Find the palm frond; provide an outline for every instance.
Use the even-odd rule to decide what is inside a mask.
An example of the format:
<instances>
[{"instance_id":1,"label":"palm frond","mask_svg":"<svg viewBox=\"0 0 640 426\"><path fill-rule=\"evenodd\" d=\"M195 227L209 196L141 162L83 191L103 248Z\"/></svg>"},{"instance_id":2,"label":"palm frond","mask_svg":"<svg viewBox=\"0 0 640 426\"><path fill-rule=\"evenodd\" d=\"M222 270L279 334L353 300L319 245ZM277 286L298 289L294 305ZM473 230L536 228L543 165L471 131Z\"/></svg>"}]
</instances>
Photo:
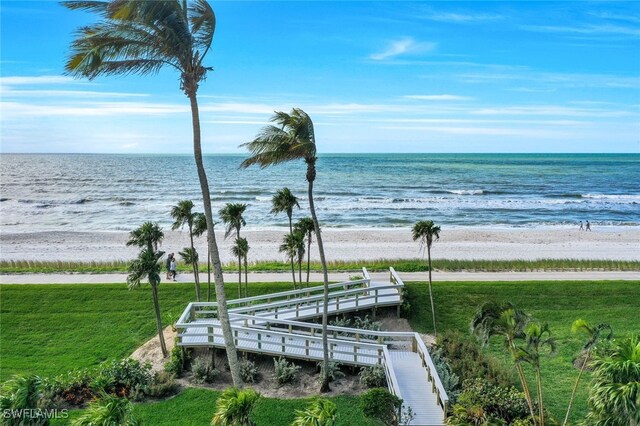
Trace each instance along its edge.
<instances>
[{"instance_id":1,"label":"palm frond","mask_svg":"<svg viewBox=\"0 0 640 426\"><path fill-rule=\"evenodd\" d=\"M216 17L213 10L207 1L203 0L195 0L189 9L190 13L191 31L194 36L195 45L204 52L198 56L198 60L201 62L211 45L214 36L216 25Z\"/></svg>"}]
</instances>

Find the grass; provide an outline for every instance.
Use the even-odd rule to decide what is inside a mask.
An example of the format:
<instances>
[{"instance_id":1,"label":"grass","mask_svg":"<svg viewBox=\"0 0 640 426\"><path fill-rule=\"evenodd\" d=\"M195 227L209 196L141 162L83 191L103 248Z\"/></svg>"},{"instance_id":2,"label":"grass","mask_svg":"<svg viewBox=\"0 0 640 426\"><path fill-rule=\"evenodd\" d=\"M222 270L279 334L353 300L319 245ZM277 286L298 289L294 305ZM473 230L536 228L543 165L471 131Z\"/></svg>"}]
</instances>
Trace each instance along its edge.
<instances>
[{"instance_id":1,"label":"grass","mask_svg":"<svg viewBox=\"0 0 640 426\"><path fill-rule=\"evenodd\" d=\"M582 335L573 335L570 330L571 324L575 319L581 318L593 324L607 323L612 326L616 337L625 337L639 332L638 309L640 305L640 281L574 282L553 281L549 282L491 282L487 283L461 282L433 283L438 330L455 329L468 332L470 321L477 307L487 300L510 301L533 316L537 320L548 323L558 344L558 353L553 357L542 357L542 370L545 404L555 417L562 420L578 370L572 367L573 358L579 353L584 342ZM423 283L409 283L409 298L412 309L411 324L415 331L433 333L427 285ZM574 422L586 415L586 400L589 379L588 374L581 383L573 413ZM488 348L490 352L504 361L506 365L512 366L511 361L505 357L502 342L499 338L494 338ZM530 384L534 383L530 373Z\"/></svg>"},{"instance_id":2,"label":"grass","mask_svg":"<svg viewBox=\"0 0 640 426\"><path fill-rule=\"evenodd\" d=\"M489 272L504 271L537 271L590 270L621 271L640 271L640 261L564 259L512 260L471 260L437 259L433 261L434 270L449 271L485 271ZM1 260L0 265L0 273L123 273L127 271L128 262L122 261L97 262L55 261ZM386 271L392 264L398 272L420 272L429 270L424 259L374 259L376 260L332 261L328 263L328 269L333 272L358 271L364 266L371 271ZM249 264L248 270L252 272L290 272L290 267L288 263L276 261L262 261ZM237 265L232 262L222 266L226 272L237 272ZM179 264L177 270L188 273L192 272L189 265ZM321 268L320 262L312 262L311 270L320 272ZM201 264L200 268L201 272L206 272L206 264Z\"/></svg>"}]
</instances>

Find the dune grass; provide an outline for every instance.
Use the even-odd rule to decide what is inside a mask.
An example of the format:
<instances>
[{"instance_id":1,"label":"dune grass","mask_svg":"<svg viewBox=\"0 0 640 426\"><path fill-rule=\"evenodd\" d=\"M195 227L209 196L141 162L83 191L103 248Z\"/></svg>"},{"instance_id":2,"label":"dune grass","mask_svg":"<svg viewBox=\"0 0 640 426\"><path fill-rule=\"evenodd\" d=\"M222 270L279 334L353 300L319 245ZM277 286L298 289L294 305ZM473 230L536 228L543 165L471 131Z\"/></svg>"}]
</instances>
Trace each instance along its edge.
<instances>
[{"instance_id":1,"label":"dune grass","mask_svg":"<svg viewBox=\"0 0 640 426\"><path fill-rule=\"evenodd\" d=\"M433 264L434 270L447 271L484 271L488 272L511 271L571 271L594 270L617 271L640 271L640 261L564 259L510 260L477 260L434 259ZM0 260L0 273L126 273L128 264L124 261L94 262L58 261ZM385 271L392 265L398 272L420 272L429 270L424 259L375 259L373 260L339 261L328 261L328 269L333 272L339 272L360 271L363 266L372 271ZM252 272L290 272L290 266L287 262L275 261L261 261L249 264L248 269ZM237 272L237 264L232 262L224 265L223 269L227 272ZM191 266L180 263L177 267L179 271L191 273ZM321 271L321 266L319 262L312 262L311 271ZM200 272L206 272L207 268L206 264L200 264Z\"/></svg>"}]
</instances>

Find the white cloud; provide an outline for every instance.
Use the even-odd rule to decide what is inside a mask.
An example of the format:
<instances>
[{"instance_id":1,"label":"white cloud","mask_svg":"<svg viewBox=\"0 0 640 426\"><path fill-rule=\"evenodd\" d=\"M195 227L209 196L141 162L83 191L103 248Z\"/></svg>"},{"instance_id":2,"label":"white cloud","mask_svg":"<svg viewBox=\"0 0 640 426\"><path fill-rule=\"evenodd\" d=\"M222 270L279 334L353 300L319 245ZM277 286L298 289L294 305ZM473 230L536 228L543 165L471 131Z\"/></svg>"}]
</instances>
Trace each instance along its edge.
<instances>
[{"instance_id":1,"label":"white cloud","mask_svg":"<svg viewBox=\"0 0 640 426\"><path fill-rule=\"evenodd\" d=\"M372 54L368 57L373 60L380 61L397 57L401 55L427 53L436 49L438 43L430 42L418 42L409 36L401 39L392 41L382 52Z\"/></svg>"},{"instance_id":2,"label":"white cloud","mask_svg":"<svg viewBox=\"0 0 640 426\"><path fill-rule=\"evenodd\" d=\"M423 16L422 18L435 21L454 23L466 23L481 22L501 20L505 17L501 15L495 14L478 14L462 13L440 12L434 12Z\"/></svg>"},{"instance_id":3,"label":"white cloud","mask_svg":"<svg viewBox=\"0 0 640 426\"><path fill-rule=\"evenodd\" d=\"M443 101L453 101L472 100L472 97L455 95L447 94L442 94L438 95L406 95L402 98L417 100Z\"/></svg>"},{"instance_id":4,"label":"white cloud","mask_svg":"<svg viewBox=\"0 0 640 426\"><path fill-rule=\"evenodd\" d=\"M631 27L619 25L605 24L590 24L592 25L575 26L526 25L519 28L526 30L537 32L565 33L582 34L618 34L636 36L636 37L640 35L640 30L636 27Z\"/></svg>"},{"instance_id":5,"label":"white cloud","mask_svg":"<svg viewBox=\"0 0 640 426\"><path fill-rule=\"evenodd\" d=\"M0 77L0 85L30 85L53 84L62 84L77 83L79 82L71 77L55 75L46 75L44 76L16 76Z\"/></svg>"}]
</instances>

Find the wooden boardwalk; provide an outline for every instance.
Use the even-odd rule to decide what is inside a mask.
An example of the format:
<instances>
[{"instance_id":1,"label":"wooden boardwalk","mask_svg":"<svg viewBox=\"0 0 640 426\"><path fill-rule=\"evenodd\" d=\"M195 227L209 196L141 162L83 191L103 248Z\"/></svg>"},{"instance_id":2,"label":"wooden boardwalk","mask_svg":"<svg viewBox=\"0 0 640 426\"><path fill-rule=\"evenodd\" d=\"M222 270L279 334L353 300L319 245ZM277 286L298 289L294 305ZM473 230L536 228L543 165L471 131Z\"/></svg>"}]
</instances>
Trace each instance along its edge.
<instances>
[{"instance_id":1,"label":"wooden boardwalk","mask_svg":"<svg viewBox=\"0 0 640 426\"><path fill-rule=\"evenodd\" d=\"M403 400L405 405L413 410L415 417L410 425L443 425L448 400L426 347L417 333L371 331L352 328L329 326L329 354L331 359L341 364L360 366L382 365L385 370L388 386L391 392ZM236 347L241 351L313 361L323 360L321 325L300 321L320 317L323 310L323 286L228 301L229 315ZM389 282L373 282L364 268L364 279L330 285L328 311L330 315L391 306L401 307L404 283L391 267ZM189 303L176 325L178 332L178 345L185 347L225 347L220 324L217 318L217 303Z\"/></svg>"}]
</instances>

